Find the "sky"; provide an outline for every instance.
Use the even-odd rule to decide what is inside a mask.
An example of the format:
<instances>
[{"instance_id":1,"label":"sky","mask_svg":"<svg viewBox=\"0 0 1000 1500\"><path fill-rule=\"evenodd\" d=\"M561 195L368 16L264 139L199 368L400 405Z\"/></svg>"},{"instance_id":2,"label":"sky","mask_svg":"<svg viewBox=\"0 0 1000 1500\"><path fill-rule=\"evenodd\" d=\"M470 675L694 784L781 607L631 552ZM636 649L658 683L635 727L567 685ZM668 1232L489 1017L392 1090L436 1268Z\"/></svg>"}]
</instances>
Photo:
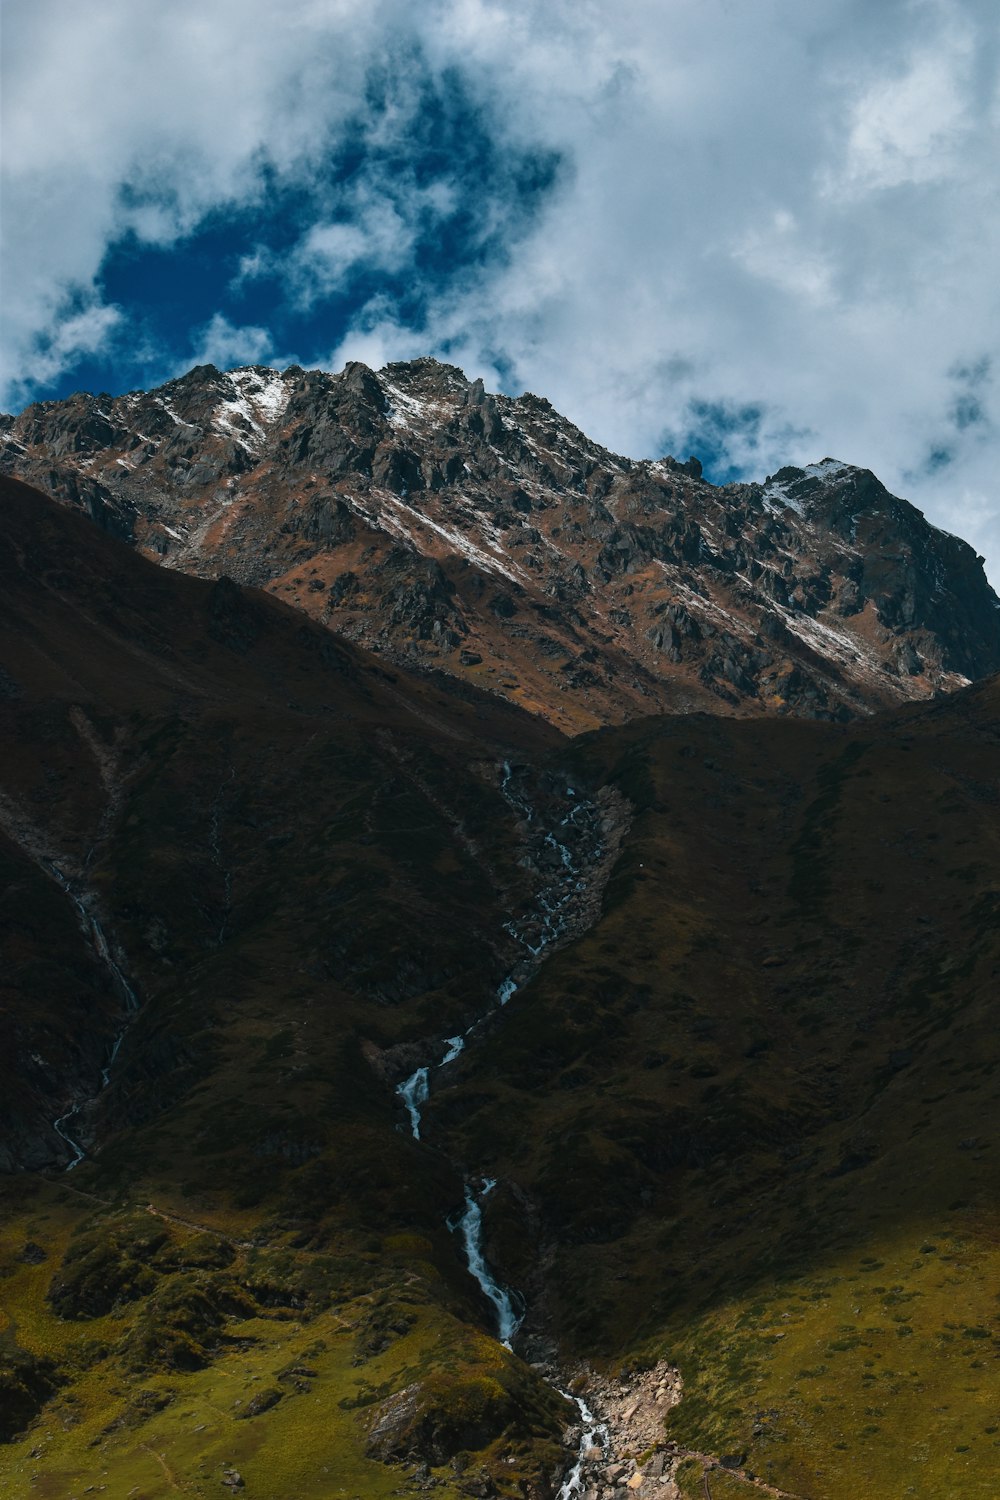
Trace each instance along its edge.
<instances>
[{"instance_id":1,"label":"sky","mask_svg":"<svg viewBox=\"0 0 1000 1500\"><path fill-rule=\"evenodd\" d=\"M3 107L0 410L84 390L119 392L162 382L201 362L339 368L351 358L374 366L427 354L453 362L494 390L542 394L600 443L634 457L699 455L712 480L761 479L781 466L833 456L863 466L985 554L994 584L1000 580L1000 13L996 0L419 0L170 0L2 0Z\"/></svg>"}]
</instances>

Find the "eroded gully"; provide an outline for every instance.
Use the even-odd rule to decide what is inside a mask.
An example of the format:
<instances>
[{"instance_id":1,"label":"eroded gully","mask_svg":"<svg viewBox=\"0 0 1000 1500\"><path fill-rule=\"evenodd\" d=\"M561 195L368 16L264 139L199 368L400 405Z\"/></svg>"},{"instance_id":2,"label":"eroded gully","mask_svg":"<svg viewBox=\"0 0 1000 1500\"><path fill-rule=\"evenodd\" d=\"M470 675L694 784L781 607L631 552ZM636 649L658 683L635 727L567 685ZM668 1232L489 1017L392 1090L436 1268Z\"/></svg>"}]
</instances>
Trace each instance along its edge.
<instances>
[{"instance_id":1,"label":"eroded gully","mask_svg":"<svg viewBox=\"0 0 1000 1500\"><path fill-rule=\"evenodd\" d=\"M547 869L528 915L504 925L523 955L496 988L493 1004L462 1032L442 1039L439 1059L418 1068L396 1086L414 1138L420 1141L423 1113L437 1075L456 1060L486 1024L535 973L549 953L591 925L599 897L628 824L625 802L616 794L606 790L598 802L567 785L558 799L564 809L554 828L543 828L520 775L506 761L501 768L500 791L524 827L537 864ZM449 1229L460 1236L469 1272L495 1310L498 1338L511 1350L528 1310L524 1297L500 1282L487 1261L482 1241L483 1205L498 1184L496 1178L466 1173L464 1206L448 1222ZM584 1466L598 1454L609 1454L610 1432L581 1396L569 1393L553 1377L550 1382L577 1407L580 1421L579 1449L558 1490L558 1500L572 1500L584 1492Z\"/></svg>"},{"instance_id":2,"label":"eroded gully","mask_svg":"<svg viewBox=\"0 0 1000 1500\"><path fill-rule=\"evenodd\" d=\"M82 892L52 859L43 859L41 864L64 892L75 909L80 927L97 960L108 976L122 1006L121 1020L100 1073L100 1082L96 1091L77 1101L52 1123L52 1128L74 1154L63 1170L71 1171L87 1157L86 1149L70 1130L70 1123L97 1099L110 1084L112 1070L125 1037L139 1009L139 1002L134 988L114 958L105 930L87 902L87 892Z\"/></svg>"},{"instance_id":3,"label":"eroded gully","mask_svg":"<svg viewBox=\"0 0 1000 1500\"><path fill-rule=\"evenodd\" d=\"M568 785L560 795L565 810L554 827L545 828L527 793L526 776L503 763L499 788L521 823L536 866L548 868L528 915L505 926L523 954L497 987L492 1005L463 1032L441 1039L438 1058L417 1069L396 1086L414 1139L421 1140L422 1116L438 1074L456 1060L537 971L544 959L562 944L587 930L598 917L600 898L628 826L628 804L616 793L605 788L594 801ZM563 1475L556 1500L676 1500L680 1492L673 1480L678 1465L689 1459L701 1467L706 1496L712 1494L709 1475L721 1470L775 1500L805 1500L766 1482L729 1460L664 1441L664 1420L681 1395L680 1373L664 1360L651 1369L616 1380L588 1374L588 1399L565 1388L565 1379L551 1363L533 1366L578 1410L577 1452ZM496 1178L466 1172L464 1206L448 1220L448 1228L460 1237L468 1270L494 1309L498 1338L512 1350L529 1310L523 1297L497 1279L483 1247L483 1205L498 1185ZM646 1455L641 1468L635 1456Z\"/></svg>"}]
</instances>

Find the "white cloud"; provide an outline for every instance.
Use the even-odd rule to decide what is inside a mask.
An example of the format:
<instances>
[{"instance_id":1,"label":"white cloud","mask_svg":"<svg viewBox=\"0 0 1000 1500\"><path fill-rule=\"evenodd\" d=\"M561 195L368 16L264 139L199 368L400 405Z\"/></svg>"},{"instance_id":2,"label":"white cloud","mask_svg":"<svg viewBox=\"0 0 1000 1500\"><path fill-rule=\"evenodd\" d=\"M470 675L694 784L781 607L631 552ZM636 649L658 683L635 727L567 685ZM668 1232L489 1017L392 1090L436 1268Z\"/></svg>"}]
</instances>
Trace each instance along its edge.
<instances>
[{"instance_id":1,"label":"white cloud","mask_svg":"<svg viewBox=\"0 0 1000 1500\"><path fill-rule=\"evenodd\" d=\"M250 325L234 326L224 315L216 313L204 328L198 330L190 355L174 372L178 375L198 364L212 364L223 370L245 365L273 363L283 367L295 361L290 357L276 359L273 340L269 331L262 327Z\"/></svg>"},{"instance_id":2,"label":"white cloud","mask_svg":"<svg viewBox=\"0 0 1000 1500\"><path fill-rule=\"evenodd\" d=\"M25 389L44 384L80 358L101 352L123 321L121 309L91 302L80 309L71 312L60 309L47 336L36 343L29 359L20 371L20 379Z\"/></svg>"},{"instance_id":3,"label":"white cloud","mask_svg":"<svg viewBox=\"0 0 1000 1500\"><path fill-rule=\"evenodd\" d=\"M128 0L9 0L5 10L7 89L8 379L30 372L34 336L58 327L69 289L99 318L93 283L105 245L128 223L144 239L167 244L214 205L255 201L264 167L303 181L365 103L370 68L417 41L433 77L459 76L501 151L558 151L565 167L528 232L513 238L496 194L481 204L481 234L508 250L486 270L432 287L418 327L381 294L359 314L330 356L374 362L437 351L490 380L503 367L619 452L654 453L662 437L687 451L702 403L760 417L729 440L732 458L757 473L830 453L869 466L944 526L976 541L1000 572L1000 519L993 476L1000 470L1000 413L994 384L980 383L976 421L958 420L956 372L994 353L999 323L1000 201L995 190L1000 128L1000 13L990 0L754 0L430 0L420 8L381 0L290 0L279 10L261 0L178 0L170 7L136 6ZM307 306L343 287L359 268L406 271L421 228L448 223L466 191L442 170L433 189L417 188L392 152L422 120L419 78L403 69L385 111L365 118L372 158L283 259L245 260L241 276L285 274L290 294ZM263 352L266 329L226 332L219 339L242 337ZM121 184L142 190L124 203Z\"/></svg>"},{"instance_id":4,"label":"white cloud","mask_svg":"<svg viewBox=\"0 0 1000 1500\"><path fill-rule=\"evenodd\" d=\"M975 111L970 106L970 75L973 59L973 39L970 29L962 25L920 49L897 76L875 77L857 100L852 111L844 172L844 187L881 188L946 179L960 167L959 151L965 134L975 127Z\"/></svg>"},{"instance_id":5,"label":"white cloud","mask_svg":"<svg viewBox=\"0 0 1000 1500\"><path fill-rule=\"evenodd\" d=\"M11 0L4 8L4 349L0 364L0 390L22 377L38 338L55 327L67 296L95 300L95 278L107 246L128 228L152 244L170 244L219 204L252 201L260 191L263 168L304 174L362 97L366 65L398 6L376 0L293 0L281 7L255 0L174 0L170 6L134 5L128 0L95 0L84 8L71 0Z\"/></svg>"},{"instance_id":6,"label":"white cloud","mask_svg":"<svg viewBox=\"0 0 1000 1500\"><path fill-rule=\"evenodd\" d=\"M357 319L350 332L330 354L325 363L330 369L339 370L350 361L358 361L376 369L396 360L416 358L426 353L426 337L402 326L380 302L372 302L367 309L367 316Z\"/></svg>"},{"instance_id":7,"label":"white cloud","mask_svg":"<svg viewBox=\"0 0 1000 1500\"><path fill-rule=\"evenodd\" d=\"M732 254L751 274L797 298L806 306L820 307L831 300L833 273L832 261L821 245L811 244L801 231L795 216L787 209L777 209L766 223L748 228L733 243Z\"/></svg>"},{"instance_id":8,"label":"white cloud","mask_svg":"<svg viewBox=\"0 0 1000 1500\"><path fill-rule=\"evenodd\" d=\"M411 217L405 218L387 197L378 198L370 191L352 195L350 219L312 225L290 258L287 271L301 305L308 306L321 298L342 290L352 272L398 271L405 266L413 249L417 229Z\"/></svg>"}]
</instances>

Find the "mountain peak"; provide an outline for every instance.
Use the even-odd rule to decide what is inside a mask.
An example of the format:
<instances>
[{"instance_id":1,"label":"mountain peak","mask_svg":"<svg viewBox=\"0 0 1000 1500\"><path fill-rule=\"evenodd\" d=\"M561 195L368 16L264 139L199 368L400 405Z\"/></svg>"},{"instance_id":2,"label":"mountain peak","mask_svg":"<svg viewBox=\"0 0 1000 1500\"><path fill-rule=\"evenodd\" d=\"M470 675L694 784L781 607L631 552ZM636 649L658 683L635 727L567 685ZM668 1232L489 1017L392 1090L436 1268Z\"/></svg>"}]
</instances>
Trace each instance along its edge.
<instances>
[{"instance_id":1,"label":"mountain peak","mask_svg":"<svg viewBox=\"0 0 1000 1500\"><path fill-rule=\"evenodd\" d=\"M638 460L611 453L535 394L497 395L453 365L422 357L373 369L354 361L338 374L250 365L224 372L205 364L155 390L116 398L81 396L31 407L1 428L0 469L38 484L169 567L267 588L331 629L391 657L474 681L571 731L658 710L769 713L840 719L947 690L1000 667L998 604L972 548L930 525L916 508L889 493L870 471L836 458L780 469L759 484L710 485L697 458Z\"/></svg>"}]
</instances>

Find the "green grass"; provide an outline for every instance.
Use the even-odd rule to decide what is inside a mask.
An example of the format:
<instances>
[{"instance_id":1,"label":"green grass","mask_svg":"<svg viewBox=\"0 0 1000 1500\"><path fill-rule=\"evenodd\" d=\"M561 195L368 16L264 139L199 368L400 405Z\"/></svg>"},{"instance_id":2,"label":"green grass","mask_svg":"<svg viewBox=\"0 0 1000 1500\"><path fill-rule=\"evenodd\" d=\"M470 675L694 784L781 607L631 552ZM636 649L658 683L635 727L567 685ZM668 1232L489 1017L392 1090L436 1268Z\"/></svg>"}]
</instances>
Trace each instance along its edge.
<instances>
[{"instance_id":1,"label":"green grass","mask_svg":"<svg viewBox=\"0 0 1000 1500\"><path fill-rule=\"evenodd\" d=\"M521 1481L558 1462L563 1403L519 1360L441 1306L429 1242L416 1235L393 1236L379 1257L367 1261L347 1256L319 1256L277 1247L211 1257L209 1236L139 1214L94 1215L84 1201L55 1186L38 1190L19 1208L11 1192L0 1249L6 1346L52 1362L63 1383L24 1436L9 1443L3 1453L4 1497L69 1496L97 1479L113 1494L128 1495L137 1484L145 1497L216 1494L224 1464L239 1468L250 1492L267 1500L360 1493L377 1497L399 1491L400 1469L367 1453L370 1423L391 1394L417 1385L421 1418L395 1456L431 1457L443 1496L455 1494L458 1474L477 1469L497 1473L513 1495ZM126 1281L127 1300L94 1317L59 1317L49 1293L54 1280L95 1256L95 1245L116 1251L151 1231L157 1243L147 1260L155 1287L142 1293ZM20 1258L26 1235L47 1252L43 1264L28 1264ZM241 1415L263 1393L268 1398L259 1417Z\"/></svg>"},{"instance_id":2,"label":"green grass","mask_svg":"<svg viewBox=\"0 0 1000 1500\"><path fill-rule=\"evenodd\" d=\"M943 1234L935 1254L921 1253L920 1237L899 1235L878 1242L879 1259L842 1253L814 1274L761 1288L756 1300L737 1298L687 1325L671 1345L685 1376L685 1398L672 1415L668 1432L682 1444L713 1453L744 1452L747 1469L796 1493L896 1495L950 1493L989 1497L1000 1453L995 1423L1000 1337L996 1292L1000 1255L974 1237Z\"/></svg>"},{"instance_id":3,"label":"green grass","mask_svg":"<svg viewBox=\"0 0 1000 1500\"><path fill-rule=\"evenodd\" d=\"M578 748L592 774L619 775L642 790L643 803L594 930L548 963L530 989L512 1000L510 1022L492 1043L490 1076L438 1103L442 1118L459 1120L462 1150L517 1186L537 1208L534 1223L512 1197L494 1201L491 1233L515 1284L528 1284L542 1245L552 1257L546 1306L568 1352L614 1369L634 1359L674 1359L685 1381L669 1430L682 1445L714 1455L745 1454L748 1469L807 1500L993 1495L999 1451L990 1413L1000 1405L998 1149L988 1124L997 1110L996 973L1000 946L982 873L1000 866L1000 831L986 790L995 760L992 708L982 698L983 734L934 710L905 755L879 727L833 733L808 724L722 726L692 719L597 736ZM708 816L699 766L709 756L721 801Z\"/></svg>"}]
</instances>

